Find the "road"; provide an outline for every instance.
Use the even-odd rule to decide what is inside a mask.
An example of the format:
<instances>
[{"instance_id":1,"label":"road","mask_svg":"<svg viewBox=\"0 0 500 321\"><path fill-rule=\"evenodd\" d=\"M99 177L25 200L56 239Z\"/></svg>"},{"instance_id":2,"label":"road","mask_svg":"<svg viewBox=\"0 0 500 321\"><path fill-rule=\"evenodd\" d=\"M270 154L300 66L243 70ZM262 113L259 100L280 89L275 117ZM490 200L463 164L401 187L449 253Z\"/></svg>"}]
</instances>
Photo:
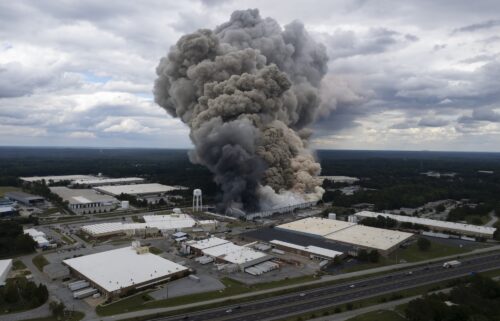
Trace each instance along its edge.
<instances>
[{"instance_id":1,"label":"road","mask_svg":"<svg viewBox=\"0 0 500 321\"><path fill-rule=\"evenodd\" d=\"M496 223L498 221L498 217L495 213L495 211L492 211L489 213L490 221L484 225L488 227L493 227Z\"/></svg>"},{"instance_id":2,"label":"road","mask_svg":"<svg viewBox=\"0 0 500 321\"><path fill-rule=\"evenodd\" d=\"M463 264L457 268L449 269L444 269L441 262L417 268L402 270L374 277L319 288L302 292L272 297L267 299L243 303L237 306L228 306L196 312L185 315L152 319L158 321L190 320L195 321L220 320L233 321L247 321L276 320L285 317L313 311L323 308L389 293L462 276L475 272L497 269L500 265L500 253L496 252L475 257L461 259Z\"/></svg>"}]
</instances>

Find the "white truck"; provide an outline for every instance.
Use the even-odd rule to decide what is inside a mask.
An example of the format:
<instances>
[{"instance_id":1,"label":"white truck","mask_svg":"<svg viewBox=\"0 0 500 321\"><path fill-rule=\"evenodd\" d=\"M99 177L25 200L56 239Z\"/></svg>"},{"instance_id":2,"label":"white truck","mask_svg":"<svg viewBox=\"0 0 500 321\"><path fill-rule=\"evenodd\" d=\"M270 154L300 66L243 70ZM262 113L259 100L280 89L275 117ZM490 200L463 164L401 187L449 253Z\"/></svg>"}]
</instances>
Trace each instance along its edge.
<instances>
[{"instance_id":1,"label":"white truck","mask_svg":"<svg viewBox=\"0 0 500 321\"><path fill-rule=\"evenodd\" d=\"M443 268L452 268L457 267L461 265L461 262L457 260L451 260L453 261L448 261L444 263L443 264Z\"/></svg>"}]
</instances>

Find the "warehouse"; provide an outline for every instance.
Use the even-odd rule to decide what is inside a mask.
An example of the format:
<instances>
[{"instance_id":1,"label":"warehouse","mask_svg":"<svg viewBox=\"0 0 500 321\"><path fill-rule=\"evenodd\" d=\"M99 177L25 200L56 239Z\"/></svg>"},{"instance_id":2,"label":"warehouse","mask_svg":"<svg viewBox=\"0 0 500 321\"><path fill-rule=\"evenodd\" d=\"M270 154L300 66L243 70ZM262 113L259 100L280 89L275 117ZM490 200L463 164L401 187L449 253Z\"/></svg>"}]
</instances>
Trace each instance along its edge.
<instances>
[{"instance_id":1,"label":"warehouse","mask_svg":"<svg viewBox=\"0 0 500 321\"><path fill-rule=\"evenodd\" d=\"M7 259L5 260L0 260L0 286L4 286L9 273L12 267L12 259Z\"/></svg>"},{"instance_id":2,"label":"warehouse","mask_svg":"<svg viewBox=\"0 0 500 321\"><path fill-rule=\"evenodd\" d=\"M96 288L104 295L109 298L113 298L126 295L135 290L140 290L183 277L189 274L189 270L185 267L143 250L144 249L134 244L134 246L98 253L70 259L64 260L63 263L68 266L72 274L89 282L92 287Z\"/></svg>"},{"instance_id":3,"label":"warehouse","mask_svg":"<svg viewBox=\"0 0 500 321\"><path fill-rule=\"evenodd\" d=\"M84 232L95 238L99 238L104 237L118 235L143 236L152 235L158 235L159 231L156 227L150 227L145 223L127 223L117 222L115 223L102 223L83 226L81 229Z\"/></svg>"},{"instance_id":4,"label":"warehouse","mask_svg":"<svg viewBox=\"0 0 500 321\"><path fill-rule=\"evenodd\" d=\"M315 237L323 237L334 232L339 231L344 229L355 225L355 223L316 217L310 217L277 226L275 227L278 229L292 231L293 232Z\"/></svg>"},{"instance_id":5,"label":"warehouse","mask_svg":"<svg viewBox=\"0 0 500 321\"><path fill-rule=\"evenodd\" d=\"M145 179L136 177L127 177L123 178L101 178L87 179L83 179L73 180L71 184L75 185L90 187L102 186L111 185L136 184L143 183Z\"/></svg>"},{"instance_id":6,"label":"warehouse","mask_svg":"<svg viewBox=\"0 0 500 321\"><path fill-rule=\"evenodd\" d=\"M50 244L46 237L46 234L33 228L29 228L31 229L26 229L24 230L24 234L26 234L30 235L33 240L37 243L37 245L39 248L48 247Z\"/></svg>"},{"instance_id":7,"label":"warehouse","mask_svg":"<svg viewBox=\"0 0 500 321\"><path fill-rule=\"evenodd\" d=\"M378 251L383 255L387 255L399 247L399 245L411 238L414 234L399 231L377 228L361 225L354 225L352 227L326 235L326 239L346 244L356 245L358 247L362 249L372 250L374 249Z\"/></svg>"},{"instance_id":8,"label":"warehouse","mask_svg":"<svg viewBox=\"0 0 500 321\"><path fill-rule=\"evenodd\" d=\"M18 212L14 207L10 206L0 206L0 217L7 217L14 216L18 214Z\"/></svg>"},{"instance_id":9,"label":"warehouse","mask_svg":"<svg viewBox=\"0 0 500 321\"><path fill-rule=\"evenodd\" d=\"M45 199L43 197L17 191L12 191L14 192L9 192L5 193L5 197L6 197L11 200L22 204L26 206L35 206L42 205L45 203Z\"/></svg>"},{"instance_id":10,"label":"warehouse","mask_svg":"<svg viewBox=\"0 0 500 321\"><path fill-rule=\"evenodd\" d=\"M72 189L65 187L49 187L52 193L56 194L69 203L68 208L76 214L86 214L108 212L112 210L117 206L118 202L115 198L107 195L102 195L91 189Z\"/></svg>"},{"instance_id":11,"label":"warehouse","mask_svg":"<svg viewBox=\"0 0 500 321\"><path fill-rule=\"evenodd\" d=\"M59 175L55 176L44 176L24 177L20 177L21 180L28 183L45 181L47 183L54 183L64 181L68 181L70 182L76 180L88 180L97 179L97 177L96 176L84 175Z\"/></svg>"},{"instance_id":12,"label":"warehouse","mask_svg":"<svg viewBox=\"0 0 500 321\"><path fill-rule=\"evenodd\" d=\"M327 241L332 241L336 243L351 246L356 250L362 249L377 250L383 255L387 255L392 251L412 237L414 234L384 229L382 229L359 225L355 223L314 217L312 217L280 225L276 227L276 229L288 231L294 233L322 238ZM347 252L352 254L352 251Z\"/></svg>"},{"instance_id":13,"label":"warehouse","mask_svg":"<svg viewBox=\"0 0 500 321\"><path fill-rule=\"evenodd\" d=\"M145 223L150 227L154 227L158 229L163 233L167 233L173 231L185 231L190 229L194 227L197 223L190 215L184 214L172 214L168 215L147 215L143 216Z\"/></svg>"},{"instance_id":14,"label":"warehouse","mask_svg":"<svg viewBox=\"0 0 500 321\"><path fill-rule=\"evenodd\" d=\"M266 254L245 246L240 246L226 240L215 237L212 237L208 239L199 241L192 241L185 243L188 245L191 252L199 255L203 254L205 256L213 258L218 263L232 264L236 266L242 271L246 268L272 259L272 257Z\"/></svg>"},{"instance_id":15,"label":"warehouse","mask_svg":"<svg viewBox=\"0 0 500 321\"><path fill-rule=\"evenodd\" d=\"M327 260L331 260L338 256L341 257L344 253L332 250L311 245L305 246L277 240L273 240L269 242L276 248L288 252L308 257L312 259Z\"/></svg>"},{"instance_id":16,"label":"warehouse","mask_svg":"<svg viewBox=\"0 0 500 321\"><path fill-rule=\"evenodd\" d=\"M435 220L431 219L400 215L371 212L372 211L362 211L355 214L359 219L370 217L375 218L379 216L387 217L395 220L399 222L406 222L426 226L435 231L442 232L449 232L474 237L494 238L492 237L496 229L493 227L479 226L475 225L452 222Z\"/></svg>"},{"instance_id":17,"label":"warehouse","mask_svg":"<svg viewBox=\"0 0 500 321\"><path fill-rule=\"evenodd\" d=\"M164 185L156 183L150 183L146 184L139 184L117 185L113 185L101 186L95 187L95 190L110 195L114 196L118 196L122 194L126 194L136 196L146 196L161 195L166 193L172 191L180 189L180 187L176 187Z\"/></svg>"}]
</instances>

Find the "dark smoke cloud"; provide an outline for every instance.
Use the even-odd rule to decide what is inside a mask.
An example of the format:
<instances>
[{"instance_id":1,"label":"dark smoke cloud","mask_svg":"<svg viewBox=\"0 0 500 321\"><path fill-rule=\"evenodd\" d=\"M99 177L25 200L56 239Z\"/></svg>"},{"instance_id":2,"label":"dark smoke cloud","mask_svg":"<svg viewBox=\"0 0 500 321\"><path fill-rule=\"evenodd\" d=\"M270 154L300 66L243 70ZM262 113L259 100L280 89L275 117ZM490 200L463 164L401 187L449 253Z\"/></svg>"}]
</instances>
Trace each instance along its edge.
<instances>
[{"instance_id":1,"label":"dark smoke cloud","mask_svg":"<svg viewBox=\"0 0 500 321\"><path fill-rule=\"evenodd\" d=\"M221 205L225 208L234 207L250 211L318 198L324 193L317 177L321 168L307 148L307 140L310 134L306 127L315 119L320 105L319 85L327 70L327 57L325 48L310 37L302 24L296 21L282 28L275 20L268 18L262 19L257 9L233 12L230 21L212 30L203 29L181 37L177 43L159 63L154 91L155 101L171 115L179 118L191 128L190 137L195 147L190 156L192 161L207 166L214 174L216 183L220 185L223 192Z\"/></svg>"}]
</instances>

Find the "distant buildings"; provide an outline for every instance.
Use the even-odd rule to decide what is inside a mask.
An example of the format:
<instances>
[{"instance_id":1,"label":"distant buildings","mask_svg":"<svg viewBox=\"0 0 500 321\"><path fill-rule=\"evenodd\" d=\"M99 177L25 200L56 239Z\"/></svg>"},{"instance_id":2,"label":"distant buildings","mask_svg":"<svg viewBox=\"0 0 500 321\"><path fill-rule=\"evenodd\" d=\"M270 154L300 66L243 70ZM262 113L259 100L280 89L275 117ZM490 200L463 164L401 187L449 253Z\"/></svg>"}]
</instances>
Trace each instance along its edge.
<instances>
[{"instance_id":1,"label":"distant buildings","mask_svg":"<svg viewBox=\"0 0 500 321\"><path fill-rule=\"evenodd\" d=\"M110 186L114 185L131 184L139 184L144 182L144 178L132 177L125 177L123 178L102 178L86 179L82 179L74 180L70 183L73 185L88 187L105 186L110 185Z\"/></svg>"},{"instance_id":2,"label":"distant buildings","mask_svg":"<svg viewBox=\"0 0 500 321\"><path fill-rule=\"evenodd\" d=\"M5 193L5 197L12 201L13 201L17 202L26 206L37 206L42 205L45 203L45 199L43 197L30 194L23 192L18 191L15 191L11 192L7 192Z\"/></svg>"},{"instance_id":3,"label":"distant buildings","mask_svg":"<svg viewBox=\"0 0 500 321\"><path fill-rule=\"evenodd\" d=\"M331 181L335 183L342 183L353 184L359 181L359 178L346 176L320 176L321 179Z\"/></svg>"},{"instance_id":4,"label":"distant buildings","mask_svg":"<svg viewBox=\"0 0 500 321\"><path fill-rule=\"evenodd\" d=\"M398 215L365 211L360 211L354 215L360 219L369 217L374 218L381 216L393 219L399 222L404 222L422 225L427 227L434 231L441 232L456 233L460 235L464 235L474 237L492 238L496 228L483 226L436 220L403 215Z\"/></svg>"},{"instance_id":5,"label":"distant buildings","mask_svg":"<svg viewBox=\"0 0 500 321\"><path fill-rule=\"evenodd\" d=\"M84 214L108 212L115 208L118 203L116 199L107 195L102 195L91 189L72 189L65 187L50 187L51 192L60 196L63 200L68 202L68 206L70 210L77 214Z\"/></svg>"}]
</instances>

